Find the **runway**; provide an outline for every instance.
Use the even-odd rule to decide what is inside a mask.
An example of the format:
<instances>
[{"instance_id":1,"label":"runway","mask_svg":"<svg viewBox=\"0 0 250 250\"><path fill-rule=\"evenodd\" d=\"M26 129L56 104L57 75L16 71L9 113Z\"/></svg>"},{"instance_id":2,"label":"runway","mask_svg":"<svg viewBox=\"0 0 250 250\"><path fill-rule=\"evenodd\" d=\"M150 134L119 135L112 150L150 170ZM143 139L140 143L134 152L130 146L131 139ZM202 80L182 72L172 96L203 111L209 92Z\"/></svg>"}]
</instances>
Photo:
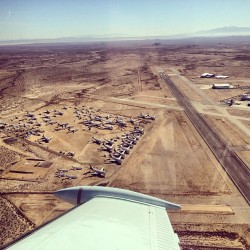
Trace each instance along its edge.
<instances>
[{"instance_id":1,"label":"runway","mask_svg":"<svg viewBox=\"0 0 250 250\"><path fill-rule=\"evenodd\" d=\"M204 140L220 163L243 196L250 206L250 170L246 165L237 155L227 144L222 138L213 128L200 113L198 113L186 96L180 91L169 77L165 73L160 73L161 78L165 81L172 93L176 98L182 108L192 123Z\"/></svg>"}]
</instances>

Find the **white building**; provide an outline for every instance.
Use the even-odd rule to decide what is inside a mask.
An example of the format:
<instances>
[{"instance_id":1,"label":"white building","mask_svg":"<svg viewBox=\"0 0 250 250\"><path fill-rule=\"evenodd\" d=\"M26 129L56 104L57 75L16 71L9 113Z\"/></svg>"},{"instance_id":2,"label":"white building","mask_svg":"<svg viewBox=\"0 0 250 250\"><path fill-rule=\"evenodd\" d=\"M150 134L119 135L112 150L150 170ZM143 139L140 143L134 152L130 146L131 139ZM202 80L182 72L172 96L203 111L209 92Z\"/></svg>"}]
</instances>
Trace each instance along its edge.
<instances>
[{"instance_id":1,"label":"white building","mask_svg":"<svg viewBox=\"0 0 250 250\"><path fill-rule=\"evenodd\" d=\"M225 79L230 77L228 76L222 75L218 75L214 77L217 79Z\"/></svg>"},{"instance_id":2,"label":"white building","mask_svg":"<svg viewBox=\"0 0 250 250\"><path fill-rule=\"evenodd\" d=\"M215 74L208 73L204 73L199 76L202 78L211 78L215 77Z\"/></svg>"},{"instance_id":3,"label":"white building","mask_svg":"<svg viewBox=\"0 0 250 250\"><path fill-rule=\"evenodd\" d=\"M217 83L213 84L212 88L215 89L226 89L235 88L233 86L228 83Z\"/></svg>"}]
</instances>

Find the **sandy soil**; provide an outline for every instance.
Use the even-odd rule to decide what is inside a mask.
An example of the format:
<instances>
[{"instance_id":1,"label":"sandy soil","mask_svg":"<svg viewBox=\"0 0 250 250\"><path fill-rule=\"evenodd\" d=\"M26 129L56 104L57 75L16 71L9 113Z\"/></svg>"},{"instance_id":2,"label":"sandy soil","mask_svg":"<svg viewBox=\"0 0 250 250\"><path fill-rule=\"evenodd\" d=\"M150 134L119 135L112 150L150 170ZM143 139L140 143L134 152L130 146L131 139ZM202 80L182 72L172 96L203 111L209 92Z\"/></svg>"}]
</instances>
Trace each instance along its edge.
<instances>
[{"instance_id":1,"label":"sandy soil","mask_svg":"<svg viewBox=\"0 0 250 250\"><path fill-rule=\"evenodd\" d=\"M180 212L170 212L169 215L174 227L180 238L183 249L196 249L218 247L222 249L247 249L250 243L249 238L250 210L248 205L187 117L163 81L159 78L159 70L169 74L175 83L192 102L195 107L235 150L239 156L250 166L250 138L247 132L249 127L249 112L236 105L229 107L221 101L230 98L239 100L240 95L248 91L245 87L250 86L249 62L243 57L250 48L246 47L243 51L233 45L165 46L138 45L116 46L118 47L82 45L52 47L48 45L37 48L30 46L18 47L4 47L0 57L0 134L0 177L1 219L0 242L2 246L38 226L68 210L71 206L56 199L53 195L54 191L64 187L80 185L103 185L130 189L179 203L184 207ZM100 145L91 142L93 136L99 139L115 139L114 146L117 148L125 132L134 130L130 118L134 119L135 124L144 129L144 134L119 166L109 160L109 153L100 149ZM214 84L215 79L203 79L198 76L205 72L230 75L229 82L242 88L227 90L202 89L201 86ZM89 164L98 167L103 166L107 172L106 178L100 178L89 173ZM85 122L96 117L101 117L102 121L95 121L99 127L91 127ZM68 170L67 175L75 178L56 177L58 169ZM141 113L157 116L155 120L146 120L139 117ZM120 126L114 119L122 119L127 126ZM114 126L112 130L104 129L104 125L110 123ZM52 138L48 142L42 141L43 135L47 138ZM73 170L72 166L82 167L79 171ZM39 132L26 135L35 129ZM74 156L67 155L70 151ZM59 125L67 123L66 127Z\"/></svg>"}]
</instances>

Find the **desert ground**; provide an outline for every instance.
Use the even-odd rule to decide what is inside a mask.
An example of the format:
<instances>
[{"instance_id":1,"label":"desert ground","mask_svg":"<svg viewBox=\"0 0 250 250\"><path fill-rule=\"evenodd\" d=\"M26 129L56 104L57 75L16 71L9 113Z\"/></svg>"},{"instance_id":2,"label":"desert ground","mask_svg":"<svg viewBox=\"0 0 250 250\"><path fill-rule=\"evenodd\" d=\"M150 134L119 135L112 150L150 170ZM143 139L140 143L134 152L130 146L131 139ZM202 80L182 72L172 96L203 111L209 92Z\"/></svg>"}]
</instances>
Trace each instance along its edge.
<instances>
[{"instance_id":1,"label":"desert ground","mask_svg":"<svg viewBox=\"0 0 250 250\"><path fill-rule=\"evenodd\" d=\"M160 76L160 72L165 72L190 101L195 108L221 136L247 166L250 167L250 108L247 101L241 101L241 95L250 92L250 45L221 44L177 45L133 42L135 43L118 43L30 45L1 46L0 63L0 199L1 204L0 223L0 248L33 229L69 210L72 206L55 198L52 193L61 188L84 185L97 185L123 188L151 195L177 203L183 207L180 211L167 211L175 231L179 235L182 249L247 249L250 245L250 209L249 205L187 116L178 101ZM126 157L119 162L111 157L111 151L123 144L130 150L119 154ZM226 79L199 78L205 72L230 76ZM212 89L213 83L229 83L236 88L226 89ZM106 176L99 176L90 170L90 166L97 168L103 167L106 172ZM129 135L137 136L135 143L127 146ZM227 105L230 98L235 102L232 106ZM101 141L100 146L94 138Z\"/></svg>"}]
</instances>

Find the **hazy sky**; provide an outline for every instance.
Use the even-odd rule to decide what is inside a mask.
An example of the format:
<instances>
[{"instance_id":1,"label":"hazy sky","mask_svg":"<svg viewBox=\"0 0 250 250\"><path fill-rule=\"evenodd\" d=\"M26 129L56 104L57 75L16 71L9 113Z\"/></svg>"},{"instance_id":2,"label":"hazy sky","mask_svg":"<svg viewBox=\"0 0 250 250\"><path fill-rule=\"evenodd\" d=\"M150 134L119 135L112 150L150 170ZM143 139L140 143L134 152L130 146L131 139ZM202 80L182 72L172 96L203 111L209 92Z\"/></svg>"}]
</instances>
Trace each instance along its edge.
<instances>
[{"instance_id":1,"label":"hazy sky","mask_svg":"<svg viewBox=\"0 0 250 250\"><path fill-rule=\"evenodd\" d=\"M38 38L51 38L72 36L122 34L132 36L167 35L171 35L187 33L227 26L233 26L250 27L250 0L0 0L0 40Z\"/></svg>"}]
</instances>

